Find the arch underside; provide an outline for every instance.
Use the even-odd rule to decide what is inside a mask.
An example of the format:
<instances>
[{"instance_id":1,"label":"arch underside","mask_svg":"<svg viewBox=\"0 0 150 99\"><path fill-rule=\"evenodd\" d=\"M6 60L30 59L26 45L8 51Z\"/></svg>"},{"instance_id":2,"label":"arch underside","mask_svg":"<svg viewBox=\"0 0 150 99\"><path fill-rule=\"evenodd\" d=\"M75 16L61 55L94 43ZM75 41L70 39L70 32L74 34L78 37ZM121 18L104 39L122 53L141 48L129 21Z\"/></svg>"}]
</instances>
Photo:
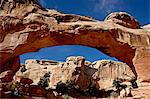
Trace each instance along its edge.
<instances>
[{"instance_id":1,"label":"arch underside","mask_svg":"<svg viewBox=\"0 0 150 99\"><path fill-rule=\"evenodd\" d=\"M132 61L133 56L134 58L134 52L135 50L130 47L127 43L123 43L118 41L117 40L119 36L117 33L121 31L121 29L119 30L115 28L119 25L113 23L97 22L84 22L83 20L82 24L75 22L63 23L59 23L58 26L52 28L57 28L52 30L47 27L45 29L41 28L46 26L45 25L36 23L32 23L28 25L24 24L20 25L24 28L20 31L17 30L12 33L8 33L3 39L2 43L1 44L1 53L2 51L1 57L3 57L1 62L3 62L1 64L5 63L6 61L25 53L36 51L37 51L41 48L53 46L64 45L82 45L92 47L97 49L110 56L115 57L120 60L126 63L133 68ZM114 28L110 28L109 25L114 26ZM36 29L32 29L35 25ZM77 27L72 29L72 27L76 27L74 26L79 26Z\"/></svg>"}]
</instances>

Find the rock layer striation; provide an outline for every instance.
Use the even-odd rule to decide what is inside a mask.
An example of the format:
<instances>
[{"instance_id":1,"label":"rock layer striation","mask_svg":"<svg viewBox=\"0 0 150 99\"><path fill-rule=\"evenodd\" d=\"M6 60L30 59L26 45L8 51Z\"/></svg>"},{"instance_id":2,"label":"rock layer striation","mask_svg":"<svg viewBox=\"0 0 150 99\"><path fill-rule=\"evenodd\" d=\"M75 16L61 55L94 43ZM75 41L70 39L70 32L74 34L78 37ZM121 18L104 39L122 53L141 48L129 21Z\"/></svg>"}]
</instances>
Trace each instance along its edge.
<instances>
[{"instance_id":1,"label":"rock layer striation","mask_svg":"<svg viewBox=\"0 0 150 99\"><path fill-rule=\"evenodd\" d=\"M136 76L142 79L150 79L150 75L147 75L149 71L150 67L149 59L150 51L149 52L150 44L150 36L149 25L142 27L141 28L137 21L131 16L123 12L113 13L108 16L103 22L88 17L70 14L64 14L54 10L42 8L37 0L1 0L0 7L0 67L1 73L8 70L14 73L17 67L12 65L11 61L16 60L22 54L30 52L37 51L41 48L60 45L82 45L86 46L93 47L101 51L110 56L115 57L121 61L127 63L130 67Z\"/></svg>"}]
</instances>

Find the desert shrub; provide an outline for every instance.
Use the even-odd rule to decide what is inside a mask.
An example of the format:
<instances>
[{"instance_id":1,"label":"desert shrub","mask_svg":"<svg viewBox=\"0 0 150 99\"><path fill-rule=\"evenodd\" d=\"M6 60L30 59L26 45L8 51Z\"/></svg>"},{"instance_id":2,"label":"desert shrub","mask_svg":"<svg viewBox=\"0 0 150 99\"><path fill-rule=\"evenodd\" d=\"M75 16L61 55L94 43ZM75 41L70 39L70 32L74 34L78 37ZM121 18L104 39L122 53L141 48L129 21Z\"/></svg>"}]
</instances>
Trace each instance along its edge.
<instances>
[{"instance_id":1,"label":"desert shrub","mask_svg":"<svg viewBox=\"0 0 150 99\"><path fill-rule=\"evenodd\" d=\"M27 70L25 66L26 65L22 65L21 70L21 72L25 72Z\"/></svg>"},{"instance_id":2,"label":"desert shrub","mask_svg":"<svg viewBox=\"0 0 150 99\"><path fill-rule=\"evenodd\" d=\"M19 91L19 84L15 83L11 83L11 84L6 85L7 90L11 92L11 96L16 96L17 97L21 96L20 92Z\"/></svg>"},{"instance_id":3,"label":"desert shrub","mask_svg":"<svg viewBox=\"0 0 150 99\"><path fill-rule=\"evenodd\" d=\"M48 84L50 76L51 73L49 71L47 74L46 72L42 78L41 76L39 83L38 81L38 86L45 88L49 86L49 82Z\"/></svg>"},{"instance_id":4,"label":"desert shrub","mask_svg":"<svg viewBox=\"0 0 150 99\"><path fill-rule=\"evenodd\" d=\"M78 92L80 93L81 92L79 86L78 85L73 82L75 81L66 81L66 83L64 83L60 81L60 82L57 83L56 90L57 92L62 94L63 95L67 94L71 92L79 93Z\"/></svg>"},{"instance_id":5,"label":"desert shrub","mask_svg":"<svg viewBox=\"0 0 150 99\"><path fill-rule=\"evenodd\" d=\"M134 88L138 88L138 86L136 82L136 78L134 77L133 77L130 82L131 82L132 87Z\"/></svg>"},{"instance_id":6,"label":"desert shrub","mask_svg":"<svg viewBox=\"0 0 150 99\"><path fill-rule=\"evenodd\" d=\"M121 79L117 79L113 81L113 88L114 86L117 90L117 92L120 96L120 91L124 89L126 92L127 85L126 84L122 84L122 80Z\"/></svg>"},{"instance_id":7,"label":"desert shrub","mask_svg":"<svg viewBox=\"0 0 150 99\"><path fill-rule=\"evenodd\" d=\"M57 92L63 94L61 95L67 94L67 89L68 91L67 85L61 81L59 82L58 82L56 86L56 90Z\"/></svg>"},{"instance_id":8,"label":"desert shrub","mask_svg":"<svg viewBox=\"0 0 150 99\"><path fill-rule=\"evenodd\" d=\"M72 81L68 81L67 79L66 85L68 88L69 89L78 89L80 87L78 85L73 82L75 81L70 80Z\"/></svg>"},{"instance_id":9,"label":"desert shrub","mask_svg":"<svg viewBox=\"0 0 150 99\"><path fill-rule=\"evenodd\" d=\"M124 89L125 85L122 86L121 82L122 84L122 80L120 79L116 79L114 80L113 81L113 87L115 87L118 91L122 91L120 90Z\"/></svg>"},{"instance_id":10,"label":"desert shrub","mask_svg":"<svg viewBox=\"0 0 150 99\"><path fill-rule=\"evenodd\" d=\"M100 96L99 95L99 91L96 87L96 84L91 83L86 90L86 93L91 96L96 97Z\"/></svg>"}]
</instances>

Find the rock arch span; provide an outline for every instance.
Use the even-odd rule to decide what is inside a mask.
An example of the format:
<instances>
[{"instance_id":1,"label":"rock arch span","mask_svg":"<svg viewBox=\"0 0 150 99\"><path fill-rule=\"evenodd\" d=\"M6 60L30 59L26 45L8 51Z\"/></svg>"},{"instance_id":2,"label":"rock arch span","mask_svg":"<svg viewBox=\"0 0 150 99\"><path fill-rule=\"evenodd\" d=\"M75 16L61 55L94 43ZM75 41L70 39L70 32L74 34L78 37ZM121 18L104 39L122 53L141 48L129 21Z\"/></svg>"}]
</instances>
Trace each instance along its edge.
<instances>
[{"instance_id":1,"label":"rock arch span","mask_svg":"<svg viewBox=\"0 0 150 99\"><path fill-rule=\"evenodd\" d=\"M59 45L82 45L86 46L93 47L101 51L110 56L115 57L120 60L128 64L132 68L133 72L137 75L135 68L133 64L133 60L136 54L136 50L141 48L146 49L150 53L148 49L150 45L150 34L147 28L145 29L141 28L136 20L131 16L126 13L122 12L114 13L107 17L103 22L93 19L89 17L82 16L69 14L65 14L58 12L54 10L46 9L42 8L35 0L31 0L28 2L21 3L22 0L16 2L16 0L6 1L8 0L4 0L1 4L0 17L0 55L1 53L0 60L1 72L9 69L14 73L18 70L13 68L16 66L19 68L19 63L18 58L21 54L30 52L37 51L41 48ZM15 7L13 5L15 1Z\"/></svg>"}]
</instances>

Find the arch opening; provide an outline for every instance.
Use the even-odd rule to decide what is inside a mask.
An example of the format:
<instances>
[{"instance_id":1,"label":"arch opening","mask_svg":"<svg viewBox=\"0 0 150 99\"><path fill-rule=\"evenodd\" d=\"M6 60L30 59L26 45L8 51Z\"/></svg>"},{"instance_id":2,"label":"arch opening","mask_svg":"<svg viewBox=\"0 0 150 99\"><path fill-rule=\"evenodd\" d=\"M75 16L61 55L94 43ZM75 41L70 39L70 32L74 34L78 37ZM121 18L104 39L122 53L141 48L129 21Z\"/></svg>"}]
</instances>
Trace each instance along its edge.
<instances>
[{"instance_id":1,"label":"arch opening","mask_svg":"<svg viewBox=\"0 0 150 99\"><path fill-rule=\"evenodd\" d=\"M44 48L42 48L37 52L32 52L20 55L20 59L22 64L20 68L16 73L14 77L14 81L17 82L26 83L26 81L30 81L32 83L36 85L34 86L53 89L57 91L58 85L59 87L59 82L63 83L64 84L68 84L69 82L73 82L73 84L77 85L80 91L84 91L89 89L88 88L94 84L94 85L98 92L104 91L106 93L110 93L106 91L103 90L105 89L111 86L112 86L113 81L116 79L120 79L123 81L131 81L131 79L135 76L130 67L126 64L121 62L116 62L118 61L116 58L108 56L99 50L95 48L90 47L81 45L62 45L60 46L56 46ZM48 80L46 81L47 85L42 85L42 82L44 78L48 73ZM102 93L97 96L97 97L101 97ZM68 93L67 94L73 97L72 94ZM81 96L83 95L85 94L81 94ZM109 95L105 97L107 97L110 95L108 94Z\"/></svg>"},{"instance_id":2,"label":"arch opening","mask_svg":"<svg viewBox=\"0 0 150 99\"><path fill-rule=\"evenodd\" d=\"M90 47L81 45L62 45L60 46L56 46L44 48L41 49L37 52L33 52L27 53L20 55L20 63L23 64L25 63L25 60L30 59L36 59L38 60L45 59L57 61L65 61L66 58L70 56L81 56L85 57L86 60L93 62L99 60L112 60L117 61L119 60L114 57L109 56L105 54L99 50L98 50L95 48Z\"/></svg>"}]
</instances>

